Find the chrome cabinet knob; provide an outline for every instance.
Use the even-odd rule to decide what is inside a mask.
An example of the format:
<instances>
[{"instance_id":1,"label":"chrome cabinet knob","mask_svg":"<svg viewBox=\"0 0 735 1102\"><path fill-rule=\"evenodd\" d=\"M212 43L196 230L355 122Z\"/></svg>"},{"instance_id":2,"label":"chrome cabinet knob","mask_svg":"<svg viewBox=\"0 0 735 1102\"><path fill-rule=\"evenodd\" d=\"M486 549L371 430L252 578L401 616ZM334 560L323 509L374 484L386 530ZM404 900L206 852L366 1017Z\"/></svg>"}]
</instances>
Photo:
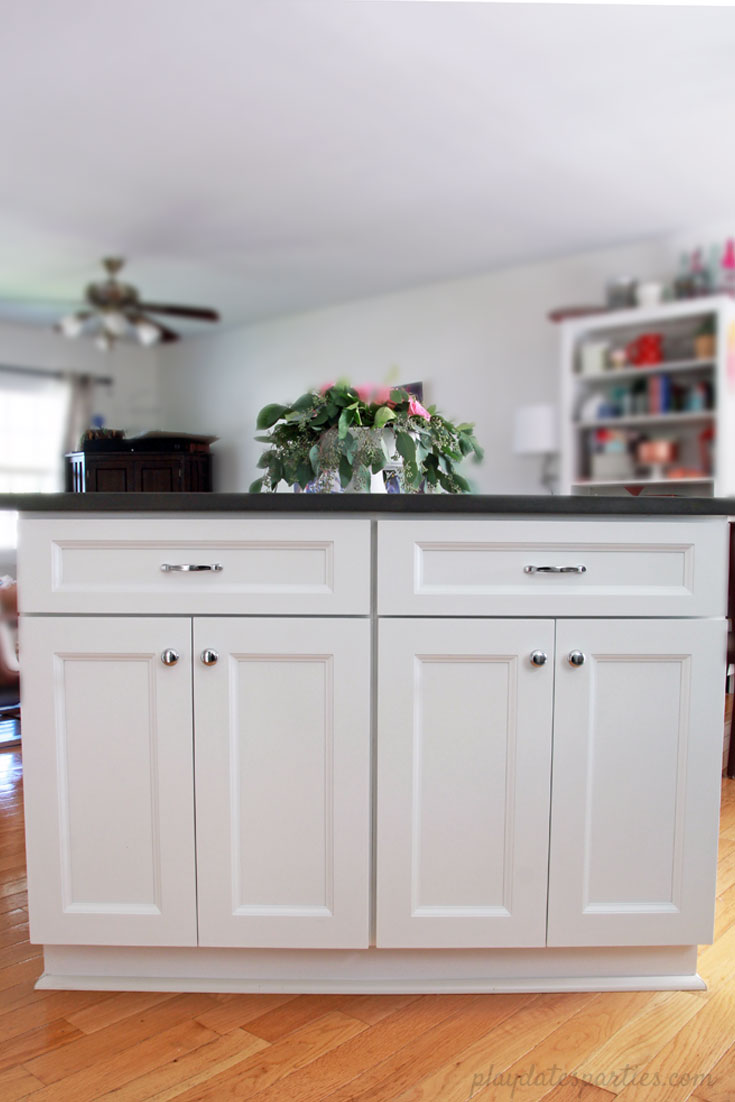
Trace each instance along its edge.
<instances>
[{"instance_id":1,"label":"chrome cabinet knob","mask_svg":"<svg viewBox=\"0 0 735 1102\"><path fill-rule=\"evenodd\" d=\"M179 661L179 653L173 649L165 649L161 655L161 660L164 665L169 666L173 666Z\"/></svg>"},{"instance_id":2,"label":"chrome cabinet knob","mask_svg":"<svg viewBox=\"0 0 735 1102\"><path fill-rule=\"evenodd\" d=\"M572 650L568 656L568 662L573 667L579 667L583 665L585 661L585 657L584 653L578 650Z\"/></svg>"},{"instance_id":3,"label":"chrome cabinet knob","mask_svg":"<svg viewBox=\"0 0 735 1102\"><path fill-rule=\"evenodd\" d=\"M215 665L219 657L218 652L212 649L204 649L201 654L201 660L204 665L209 666Z\"/></svg>"},{"instance_id":4,"label":"chrome cabinet knob","mask_svg":"<svg viewBox=\"0 0 735 1102\"><path fill-rule=\"evenodd\" d=\"M534 650L530 656L530 661L534 666L541 667L547 662L547 655L545 652L538 650Z\"/></svg>"}]
</instances>

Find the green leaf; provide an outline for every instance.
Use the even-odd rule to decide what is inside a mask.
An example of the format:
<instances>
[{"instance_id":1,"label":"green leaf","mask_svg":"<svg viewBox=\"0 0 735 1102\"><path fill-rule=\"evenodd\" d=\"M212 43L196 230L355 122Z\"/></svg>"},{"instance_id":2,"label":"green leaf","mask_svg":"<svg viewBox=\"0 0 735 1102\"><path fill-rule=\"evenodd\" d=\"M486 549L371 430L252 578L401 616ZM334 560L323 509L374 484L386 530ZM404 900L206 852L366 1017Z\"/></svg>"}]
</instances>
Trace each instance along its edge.
<instances>
[{"instance_id":1,"label":"green leaf","mask_svg":"<svg viewBox=\"0 0 735 1102\"><path fill-rule=\"evenodd\" d=\"M259 478L250 484L248 493L259 493L262 491L263 483L263 478Z\"/></svg>"},{"instance_id":2,"label":"green leaf","mask_svg":"<svg viewBox=\"0 0 735 1102\"><path fill-rule=\"evenodd\" d=\"M303 411L313 407L317 396L312 392L307 392L299 397L296 402L293 402L292 409L299 411Z\"/></svg>"},{"instance_id":3,"label":"green leaf","mask_svg":"<svg viewBox=\"0 0 735 1102\"><path fill-rule=\"evenodd\" d=\"M262 408L257 416L256 425L257 429L268 429L278 421L283 415L288 407L278 404L273 403Z\"/></svg>"},{"instance_id":4,"label":"green leaf","mask_svg":"<svg viewBox=\"0 0 735 1102\"><path fill-rule=\"evenodd\" d=\"M345 436L342 447L343 453L352 464L358 449L358 440L348 431Z\"/></svg>"},{"instance_id":5,"label":"green leaf","mask_svg":"<svg viewBox=\"0 0 735 1102\"><path fill-rule=\"evenodd\" d=\"M347 409L343 409L339 416L338 427L338 435L339 439L344 440L347 434L350 421L350 414Z\"/></svg>"},{"instance_id":6,"label":"green leaf","mask_svg":"<svg viewBox=\"0 0 735 1102\"><path fill-rule=\"evenodd\" d=\"M390 393L390 400L399 403L409 402L409 394L404 388L393 388Z\"/></svg>"},{"instance_id":7,"label":"green leaf","mask_svg":"<svg viewBox=\"0 0 735 1102\"><path fill-rule=\"evenodd\" d=\"M272 437L269 435L257 435L253 438L258 442L268 443L268 444L272 443Z\"/></svg>"},{"instance_id":8,"label":"green leaf","mask_svg":"<svg viewBox=\"0 0 735 1102\"><path fill-rule=\"evenodd\" d=\"M377 429L381 429L390 421L395 419L395 412L387 406L381 406L376 412L374 420L374 427Z\"/></svg>"},{"instance_id":9,"label":"green leaf","mask_svg":"<svg viewBox=\"0 0 735 1102\"><path fill-rule=\"evenodd\" d=\"M474 427L474 423L463 423L456 426L456 431L459 433L467 433L471 432L472 428Z\"/></svg>"},{"instance_id":10,"label":"green leaf","mask_svg":"<svg viewBox=\"0 0 735 1102\"><path fill-rule=\"evenodd\" d=\"M453 474L453 477L455 481L459 486L462 492L466 493L470 493L470 486L466 479L465 479L455 471Z\"/></svg>"},{"instance_id":11,"label":"green leaf","mask_svg":"<svg viewBox=\"0 0 735 1102\"><path fill-rule=\"evenodd\" d=\"M269 470L269 477L272 487L276 486L283 476L283 466L280 459L275 455L270 459Z\"/></svg>"},{"instance_id":12,"label":"green leaf","mask_svg":"<svg viewBox=\"0 0 735 1102\"><path fill-rule=\"evenodd\" d=\"M473 450L472 445L465 435L458 438L460 450L463 456L469 455Z\"/></svg>"},{"instance_id":13,"label":"green leaf","mask_svg":"<svg viewBox=\"0 0 735 1102\"><path fill-rule=\"evenodd\" d=\"M376 474L386 466L386 459L384 453L381 451L375 454L371 466L372 473Z\"/></svg>"},{"instance_id":14,"label":"green leaf","mask_svg":"<svg viewBox=\"0 0 735 1102\"><path fill-rule=\"evenodd\" d=\"M262 469L269 467L271 461L275 454L273 451L265 451L260 457L257 463L257 466Z\"/></svg>"},{"instance_id":15,"label":"green leaf","mask_svg":"<svg viewBox=\"0 0 735 1102\"><path fill-rule=\"evenodd\" d=\"M302 460L298 465L296 473L296 480L303 490L311 480L313 476L311 465L307 460Z\"/></svg>"},{"instance_id":16,"label":"green leaf","mask_svg":"<svg viewBox=\"0 0 735 1102\"><path fill-rule=\"evenodd\" d=\"M484 457L484 450L478 443L474 437L472 437L471 442L473 449L475 453L475 461L480 462Z\"/></svg>"},{"instance_id":17,"label":"green leaf","mask_svg":"<svg viewBox=\"0 0 735 1102\"><path fill-rule=\"evenodd\" d=\"M351 480L353 473L352 465L345 455L340 456L339 469L339 476L341 485L343 489L348 485Z\"/></svg>"},{"instance_id":18,"label":"green leaf","mask_svg":"<svg viewBox=\"0 0 735 1102\"><path fill-rule=\"evenodd\" d=\"M320 471L320 453L318 444L314 444L309 452L309 461L310 461L314 476L318 476Z\"/></svg>"},{"instance_id":19,"label":"green leaf","mask_svg":"<svg viewBox=\"0 0 735 1102\"><path fill-rule=\"evenodd\" d=\"M416 463L416 449L414 440L408 433L399 430L396 434L396 448L398 452L404 459L408 463Z\"/></svg>"}]
</instances>

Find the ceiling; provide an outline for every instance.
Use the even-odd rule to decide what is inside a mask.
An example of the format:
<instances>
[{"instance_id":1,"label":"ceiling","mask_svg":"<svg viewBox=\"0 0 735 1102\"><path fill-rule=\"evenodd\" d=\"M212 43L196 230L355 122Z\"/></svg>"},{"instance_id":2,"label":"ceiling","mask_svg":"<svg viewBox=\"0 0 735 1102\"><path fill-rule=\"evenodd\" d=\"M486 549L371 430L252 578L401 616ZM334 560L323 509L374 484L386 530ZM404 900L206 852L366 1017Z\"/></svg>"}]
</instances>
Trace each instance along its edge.
<instances>
[{"instance_id":1,"label":"ceiling","mask_svg":"<svg viewBox=\"0 0 735 1102\"><path fill-rule=\"evenodd\" d=\"M370 2L328 0L128 0L119 6L84 0L52 4L0 0L2 31L0 86L0 317L48 322L58 311L42 299L75 299L105 252L120 252L131 259L125 274L150 299L218 306L226 324L240 323L520 262L646 237L732 216L735 173L735 10L726 8Z\"/></svg>"}]
</instances>

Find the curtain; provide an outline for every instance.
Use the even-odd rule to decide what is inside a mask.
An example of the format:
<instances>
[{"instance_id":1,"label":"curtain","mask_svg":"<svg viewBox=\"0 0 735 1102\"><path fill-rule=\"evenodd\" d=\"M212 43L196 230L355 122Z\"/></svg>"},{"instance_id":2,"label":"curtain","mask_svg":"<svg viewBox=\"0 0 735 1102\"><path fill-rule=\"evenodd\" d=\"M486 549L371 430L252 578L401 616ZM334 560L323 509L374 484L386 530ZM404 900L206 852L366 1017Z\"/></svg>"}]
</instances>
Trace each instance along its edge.
<instances>
[{"instance_id":1,"label":"curtain","mask_svg":"<svg viewBox=\"0 0 735 1102\"><path fill-rule=\"evenodd\" d=\"M65 432L64 452L79 450L80 439L83 433L89 428L94 410L95 388L95 380L89 374L70 374L65 377L64 381L68 388L68 407L66 419Z\"/></svg>"}]
</instances>

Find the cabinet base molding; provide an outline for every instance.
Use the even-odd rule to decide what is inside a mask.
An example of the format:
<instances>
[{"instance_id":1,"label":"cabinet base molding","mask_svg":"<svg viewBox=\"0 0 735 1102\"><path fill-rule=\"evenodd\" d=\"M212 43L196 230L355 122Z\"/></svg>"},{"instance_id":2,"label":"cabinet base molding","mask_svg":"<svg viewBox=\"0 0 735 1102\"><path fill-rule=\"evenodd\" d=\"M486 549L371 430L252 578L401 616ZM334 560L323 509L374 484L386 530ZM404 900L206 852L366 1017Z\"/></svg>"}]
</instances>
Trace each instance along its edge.
<instances>
[{"instance_id":1,"label":"cabinet base molding","mask_svg":"<svg viewBox=\"0 0 735 1102\"><path fill-rule=\"evenodd\" d=\"M696 971L697 946L576 949L462 950L265 950L44 946L44 971L35 986L40 989L238 993L471 993L646 990L705 990L706 985Z\"/></svg>"}]
</instances>

